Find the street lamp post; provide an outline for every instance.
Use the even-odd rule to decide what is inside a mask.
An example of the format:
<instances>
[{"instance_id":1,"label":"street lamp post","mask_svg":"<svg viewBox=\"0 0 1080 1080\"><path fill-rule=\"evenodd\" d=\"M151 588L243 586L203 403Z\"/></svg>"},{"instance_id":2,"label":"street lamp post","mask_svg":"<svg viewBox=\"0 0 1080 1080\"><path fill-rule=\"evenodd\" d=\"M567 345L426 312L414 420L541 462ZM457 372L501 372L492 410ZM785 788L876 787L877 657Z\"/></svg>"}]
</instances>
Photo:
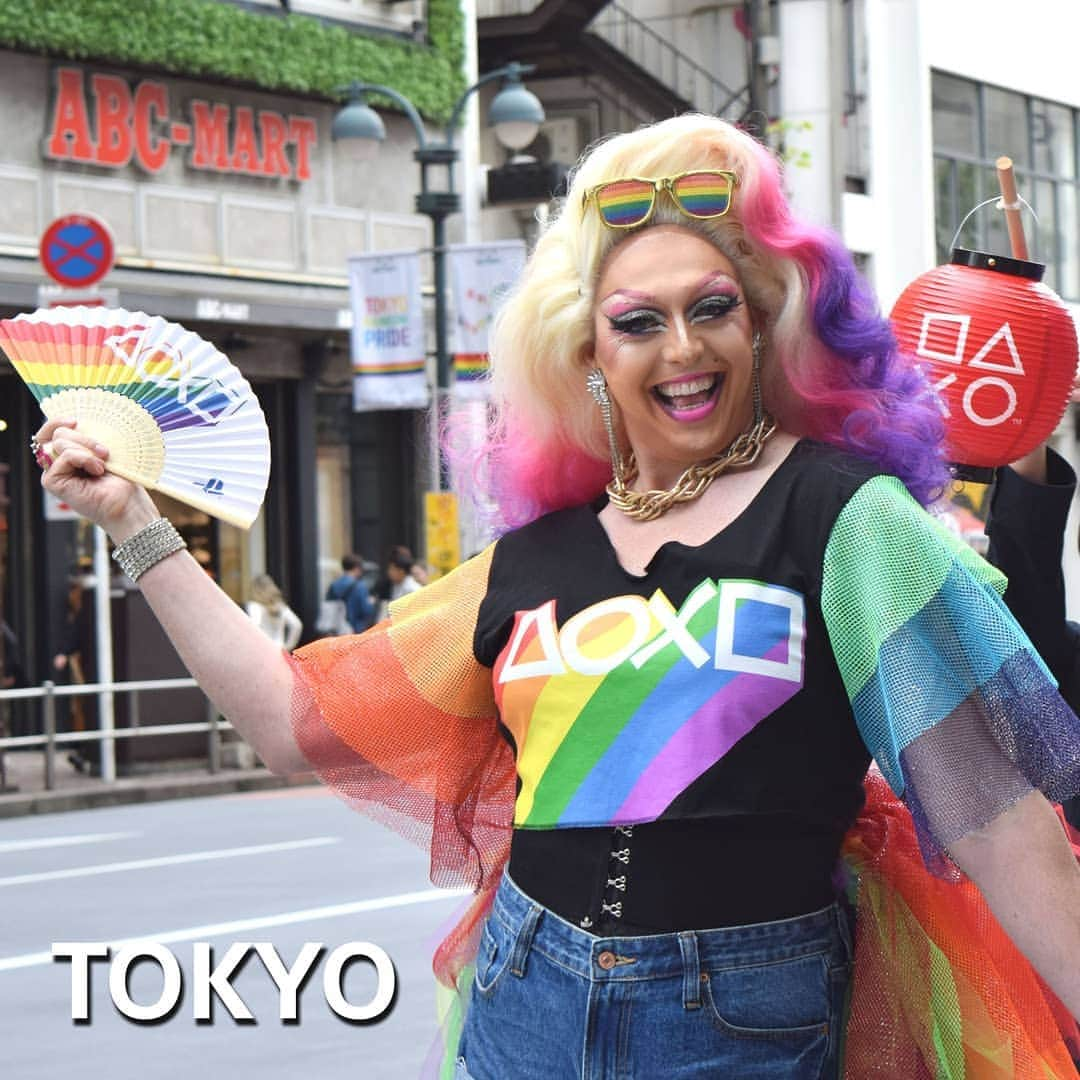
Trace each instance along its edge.
<instances>
[{"instance_id":1,"label":"street lamp post","mask_svg":"<svg viewBox=\"0 0 1080 1080\"><path fill-rule=\"evenodd\" d=\"M420 190L415 199L416 211L430 218L433 229L433 257L435 304L436 379L436 416L440 405L439 398L450 387L450 363L448 345L448 317L446 295L446 217L461 210L461 196L455 191L454 168L460 156L454 142L460 119L470 96L481 87L497 79L505 82L489 107L489 121L501 143L511 149L522 149L534 139L545 116L540 101L522 85L521 78L536 67L513 62L486 74L465 90L455 105L445 129L443 142L429 142L419 114L412 102L397 91L384 85L356 81L340 91L349 99L333 120L331 134L334 141L352 140L360 145L360 153L367 157L372 148L387 137L381 117L365 102L368 94L386 96L399 104L413 127L418 144L413 156L420 165ZM429 171L434 166L446 167L445 190L431 190ZM443 490L448 486L440 454L439 484Z\"/></svg>"}]
</instances>

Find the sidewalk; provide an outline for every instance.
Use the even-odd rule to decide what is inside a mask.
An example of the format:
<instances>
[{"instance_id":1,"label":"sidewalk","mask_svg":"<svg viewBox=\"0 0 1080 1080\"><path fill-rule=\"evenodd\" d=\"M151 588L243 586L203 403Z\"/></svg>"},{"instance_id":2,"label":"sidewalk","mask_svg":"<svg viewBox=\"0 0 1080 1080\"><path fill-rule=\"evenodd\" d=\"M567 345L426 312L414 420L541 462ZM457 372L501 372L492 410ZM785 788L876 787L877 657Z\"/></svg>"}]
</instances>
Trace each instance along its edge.
<instances>
[{"instance_id":1,"label":"sidewalk","mask_svg":"<svg viewBox=\"0 0 1080 1080\"><path fill-rule=\"evenodd\" d=\"M215 774L208 773L204 764L194 762L186 769L163 764L161 771L117 779L113 784L79 772L69 762L65 754L57 754L54 790L45 789L45 752L8 750L2 754L7 784L0 792L0 819L34 814L69 811L87 808L309 785L317 782L311 773L281 778L265 768L223 768Z\"/></svg>"}]
</instances>

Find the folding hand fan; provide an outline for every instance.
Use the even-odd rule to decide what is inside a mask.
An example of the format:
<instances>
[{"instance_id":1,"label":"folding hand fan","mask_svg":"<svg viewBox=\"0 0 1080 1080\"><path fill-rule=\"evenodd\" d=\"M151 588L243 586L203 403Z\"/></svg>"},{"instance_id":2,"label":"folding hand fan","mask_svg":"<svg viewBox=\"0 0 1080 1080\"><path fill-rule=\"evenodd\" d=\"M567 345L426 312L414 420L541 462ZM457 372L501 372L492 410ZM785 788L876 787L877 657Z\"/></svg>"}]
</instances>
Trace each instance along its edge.
<instances>
[{"instance_id":1,"label":"folding hand fan","mask_svg":"<svg viewBox=\"0 0 1080 1080\"><path fill-rule=\"evenodd\" d=\"M159 317L118 309L75 307L42 310L0 321L0 345L49 418L75 418L81 431L109 448L108 470L151 489L155 489L228 522L247 529L257 515L266 490L270 462L269 439L264 415L249 383L218 349L183 327Z\"/></svg>"}]
</instances>

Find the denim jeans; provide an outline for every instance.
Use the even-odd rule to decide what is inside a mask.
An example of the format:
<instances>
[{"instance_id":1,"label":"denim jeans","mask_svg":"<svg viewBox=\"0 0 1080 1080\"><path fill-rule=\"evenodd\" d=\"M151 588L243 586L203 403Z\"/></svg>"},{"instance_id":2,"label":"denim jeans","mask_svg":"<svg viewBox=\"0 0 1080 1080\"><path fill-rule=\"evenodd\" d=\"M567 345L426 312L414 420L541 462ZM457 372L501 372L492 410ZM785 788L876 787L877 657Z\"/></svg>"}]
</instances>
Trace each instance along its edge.
<instances>
[{"instance_id":1,"label":"denim jeans","mask_svg":"<svg viewBox=\"0 0 1080 1080\"><path fill-rule=\"evenodd\" d=\"M531 900L504 875L482 935L471 999L460 1044L456 1080L767 1080L833 1080L837 1073L846 995L851 971L852 949L847 918L838 905L795 918L744 926L637 937L599 938L577 928Z\"/></svg>"}]
</instances>

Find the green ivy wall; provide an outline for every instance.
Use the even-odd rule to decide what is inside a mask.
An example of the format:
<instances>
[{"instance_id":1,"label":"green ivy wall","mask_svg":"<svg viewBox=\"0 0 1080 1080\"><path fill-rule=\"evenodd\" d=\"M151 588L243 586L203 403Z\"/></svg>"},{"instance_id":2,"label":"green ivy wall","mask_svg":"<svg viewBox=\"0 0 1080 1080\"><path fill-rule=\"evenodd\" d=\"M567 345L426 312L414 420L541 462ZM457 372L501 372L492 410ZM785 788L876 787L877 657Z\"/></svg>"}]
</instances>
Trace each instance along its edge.
<instances>
[{"instance_id":1,"label":"green ivy wall","mask_svg":"<svg viewBox=\"0 0 1080 1080\"><path fill-rule=\"evenodd\" d=\"M464 54L463 21L457 0L428 0L427 46L383 34L367 36L303 16L256 12L209 0L1 0L0 5L0 46L78 61L94 61L151 68L180 75L242 83L269 90L337 99L335 89L356 79L387 85L407 96L428 119L445 122L465 85L462 72Z\"/></svg>"}]
</instances>

